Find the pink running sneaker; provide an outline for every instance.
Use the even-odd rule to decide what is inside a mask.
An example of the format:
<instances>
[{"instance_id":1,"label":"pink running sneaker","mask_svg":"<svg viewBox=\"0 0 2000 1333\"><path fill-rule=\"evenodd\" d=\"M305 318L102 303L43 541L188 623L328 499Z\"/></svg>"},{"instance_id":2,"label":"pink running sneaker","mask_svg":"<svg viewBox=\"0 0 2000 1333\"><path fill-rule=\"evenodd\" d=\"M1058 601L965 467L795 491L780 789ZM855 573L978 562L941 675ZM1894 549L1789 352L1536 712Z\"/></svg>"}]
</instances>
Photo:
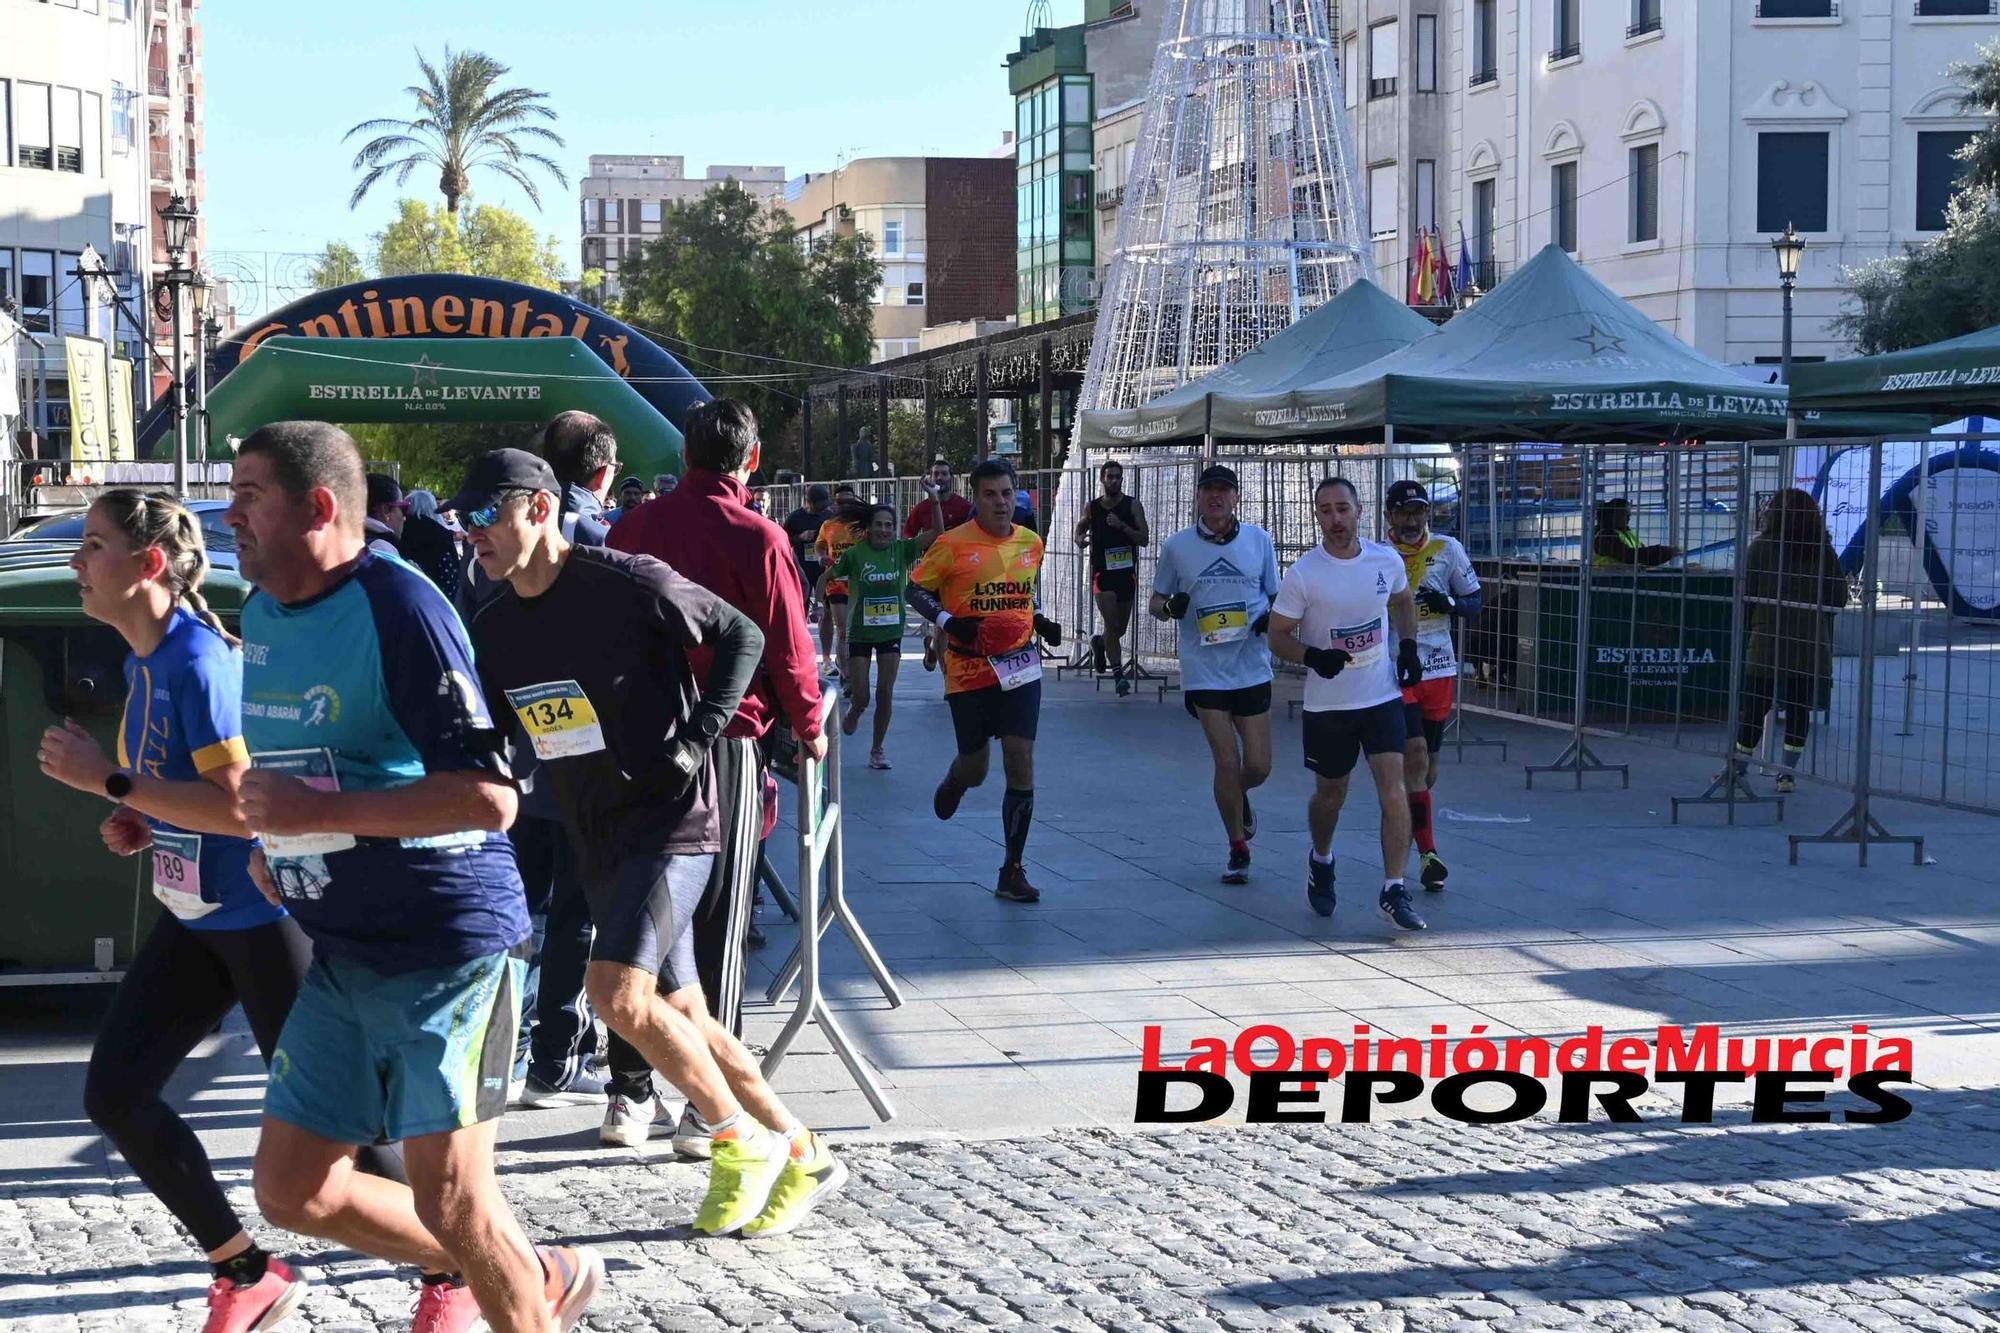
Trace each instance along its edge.
<instances>
[{"instance_id":1,"label":"pink running sneaker","mask_svg":"<svg viewBox=\"0 0 2000 1333\"><path fill-rule=\"evenodd\" d=\"M212 1282L208 1294L209 1314L202 1333L257 1333L276 1328L294 1313L306 1294L309 1285L283 1260L272 1256L267 1262L265 1275L255 1284L243 1286L227 1278L219 1278Z\"/></svg>"},{"instance_id":2,"label":"pink running sneaker","mask_svg":"<svg viewBox=\"0 0 2000 1333\"><path fill-rule=\"evenodd\" d=\"M567 1333L579 1320L603 1282L605 1271L601 1257L589 1247L537 1246L536 1251L545 1272L545 1293L548 1299L550 1312L562 1333Z\"/></svg>"},{"instance_id":3,"label":"pink running sneaker","mask_svg":"<svg viewBox=\"0 0 2000 1333\"><path fill-rule=\"evenodd\" d=\"M462 1281L421 1282L410 1333L468 1333L474 1329L485 1329L475 1295Z\"/></svg>"}]
</instances>

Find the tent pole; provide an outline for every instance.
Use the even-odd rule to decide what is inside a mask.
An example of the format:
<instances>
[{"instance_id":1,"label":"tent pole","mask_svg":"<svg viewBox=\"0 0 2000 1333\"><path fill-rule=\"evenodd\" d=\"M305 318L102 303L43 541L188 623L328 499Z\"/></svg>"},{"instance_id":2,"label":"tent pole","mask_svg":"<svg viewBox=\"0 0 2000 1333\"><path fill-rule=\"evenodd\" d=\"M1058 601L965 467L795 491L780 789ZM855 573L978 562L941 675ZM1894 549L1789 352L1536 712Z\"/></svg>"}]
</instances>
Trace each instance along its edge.
<instances>
[{"instance_id":1,"label":"tent pole","mask_svg":"<svg viewBox=\"0 0 2000 1333\"><path fill-rule=\"evenodd\" d=\"M1202 452L1202 463L1204 468L1214 463L1216 455L1215 442L1212 427L1212 395L1205 395L1204 400L1204 428Z\"/></svg>"},{"instance_id":2,"label":"tent pole","mask_svg":"<svg viewBox=\"0 0 2000 1333\"><path fill-rule=\"evenodd\" d=\"M1394 427L1392 423L1384 423L1384 449L1385 455L1394 453L1395 446Z\"/></svg>"}]
</instances>

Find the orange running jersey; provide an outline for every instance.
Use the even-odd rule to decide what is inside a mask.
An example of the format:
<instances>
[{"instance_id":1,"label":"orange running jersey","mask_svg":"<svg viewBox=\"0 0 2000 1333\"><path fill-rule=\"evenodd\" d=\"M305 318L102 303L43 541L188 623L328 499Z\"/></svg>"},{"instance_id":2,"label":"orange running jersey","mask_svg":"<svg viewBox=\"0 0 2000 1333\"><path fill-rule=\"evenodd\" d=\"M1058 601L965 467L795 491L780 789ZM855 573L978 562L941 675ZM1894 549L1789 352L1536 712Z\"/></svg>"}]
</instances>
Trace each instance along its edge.
<instances>
[{"instance_id":1,"label":"orange running jersey","mask_svg":"<svg viewBox=\"0 0 2000 1333\"><path fill-rule=\"evenodd\" d=\"M948 634L941 634L947 694L996 686L1000 682L987 658L1015 651L1032 641L1035 590L1043 558L1043 540L1030 529L1016 524L1007 538L994 538L973 521L948 530L930 547L911 572L910 581L936 594L948 614L984 617L974 649L963 651Z\"/></svg>"},{"instance_id":2,"label":"orange running jersey","mask_svg":"<svg viewBox=\"0 0 2000 1333\"><path fill-rule=\"evenodd\" d=\"M816 543L823 565L829 569L839 560L842 554L866 534L852 524L829 518L821 526ZM849 596L849 587L844 579L829 579L825 593L829 598Z\"/></svg>"}]
</instances>

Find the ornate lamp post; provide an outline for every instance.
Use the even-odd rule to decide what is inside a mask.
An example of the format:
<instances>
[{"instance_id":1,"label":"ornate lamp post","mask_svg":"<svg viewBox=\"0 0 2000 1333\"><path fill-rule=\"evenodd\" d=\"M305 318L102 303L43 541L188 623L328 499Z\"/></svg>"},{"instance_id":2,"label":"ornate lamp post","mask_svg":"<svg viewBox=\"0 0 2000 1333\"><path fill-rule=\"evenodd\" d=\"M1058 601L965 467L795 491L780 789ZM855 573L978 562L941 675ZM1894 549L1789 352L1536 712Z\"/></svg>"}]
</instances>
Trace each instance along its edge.
<instances>
[{"instance_id":1,"label":"ornate lamp post","mask_svg":"<svg viewBox=\"0 0 2000 1333\"><path fill-rule=\"evenodd\" d=\"M173 413L176 445L174 483L176 494L185 499L187 493L187 465L188 449L187 426L188 407L185 390L186 352L184 333L184 299L186 290L194 283L195 275L188 263L188 247L197 217L196 209L181 195L175 194L159 210L168 262L164 276L171 307L171 334L173 342Z\"/></svg>"},{"instance_id":2,"label":"ornate lamp post","mask_svg":"<svg viewBox=\"0 0 2000 1333\"><path fill-rule=\"evenodd\" d=\"M1789 221L1785 232L1770 242L1776 256L1782 294L1781 381L1789 386L1793 338L1793 293L1800 262L1809 242L1798 234Z\"/></svg>"}]
</instances>

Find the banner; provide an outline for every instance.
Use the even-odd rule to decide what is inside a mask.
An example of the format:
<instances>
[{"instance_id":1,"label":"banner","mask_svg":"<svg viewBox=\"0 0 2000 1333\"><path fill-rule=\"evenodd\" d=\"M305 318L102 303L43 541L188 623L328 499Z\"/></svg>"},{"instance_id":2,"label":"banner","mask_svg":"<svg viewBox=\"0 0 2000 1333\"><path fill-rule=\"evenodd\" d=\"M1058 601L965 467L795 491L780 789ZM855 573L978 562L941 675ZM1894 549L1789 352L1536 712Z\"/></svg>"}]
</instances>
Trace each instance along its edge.
<instances>
[{"instance_id":1,"label":"banner","mask_svg":"<svg viewBox=\"0 0 2000 1333\"><path fill-rule=\"evenodd\" d=\"M108 435L111 461L130 462L135 460L134 439L136 422L133 397L134 367L130 359L114 355L109 361L109 404Z\"/></svg>"},{"instance_id":2,"label":"banner","mask_svg":"<svg viewBox=\"0 0 2000 1333\"><path fill-rule=\"evenodd\" d=\"M77 479L88 481L101 476L110 458L109 424L110 410L108 361L106 344L96 339L74 335L64 336L70 403L70 456Z\"/></svg>"}]
</instances>

